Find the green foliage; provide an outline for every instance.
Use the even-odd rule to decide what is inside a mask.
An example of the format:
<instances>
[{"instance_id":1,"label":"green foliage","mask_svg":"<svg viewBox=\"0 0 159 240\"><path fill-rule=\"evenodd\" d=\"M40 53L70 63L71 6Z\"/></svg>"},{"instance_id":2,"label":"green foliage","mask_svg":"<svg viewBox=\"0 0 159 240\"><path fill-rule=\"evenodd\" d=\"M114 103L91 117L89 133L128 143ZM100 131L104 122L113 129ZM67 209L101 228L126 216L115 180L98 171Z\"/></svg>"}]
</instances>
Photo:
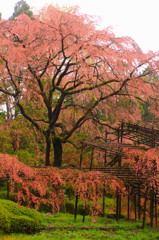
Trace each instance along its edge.
<instances>
[{"instance_id":1,"label":"green foliage","mask_svg":"<svg viewBox=\"0 0 159 240\"><path fill-rule=\"evenodd\" d=\"M30 17L34 14L33 13L30 9L30 7L25 0L21 0L19 1L15 4L14 11L14 12L10 19L14 19L19 15L22 13L24 13Z\"/></svg>"},{"instance_id":2,"label":"green foliage","mask_svg":"<svg viewBox=\"0 0 159 240\"><path fill-rule=\"evenodd\" d=\"M21 116L16 117L16 119L12 120L7 120L0 117L0 133L1 131L0 138L0 153L6 153L12 155L17 155L20 161L25 163L26 164L31 165L35 165L38 161L38 165L43 163L44 148L43 139L40 134L37 134L37 133L25 120L21 118Z\"/></svg>"},{"instance_id":3,"label":"green foliage","mask_svg":"<svg viewBox=\"0 0 159 240\"><path fill-rule=\"evenodd\" d=\"M1 131L0 138L0 152L3 153L13 154L14 152L14 151L11 138L10 136L10 132L7 125L6 121L4 119L0 118L0 133Z\"/></svg>"},{"instance_id":4,"label":"green foliage","mask_svg":"<svg viewBox=\"0 0 159 240\"><path fill-rule=\"evenodd\" d=\"M159 235L158 228L155 227L150 229L150 228L144 230L139 228L139 223L141 226L141 221L140 223L133 220L129 221L121 220L117 222L116 220L108 219L105 217L99 217L95 223L91 221L91 217L87 216L84 223L82 221L82 216L77 216L77 221L74 221L73 215L69 214L59 213L54 215L50 214L44 214L42 218L43 223L46 227L49 226L56 226L63 227L72 226L71 230L65 229L59 229L47 231L43 231L36 233L33 235L20 234L3 235L3 240L44 240L49 239L64 240L62 239L68 240L72 239L79 240L85 240L89 239L94 240L103 240L107 239L112 240L123 240L127 239L132 240L155 240L159 239ZM74 227L89 227L117 227L114 229L109 229L104 231L97 229L93 229L81 230Z\"/></svg>"},{"instance_id":5,"label":"green foliage","mask_svg":"<svg viewBox=\"0 0 159 240\"><path fill-rule=\"evenodd\" d=\"M78 214L83 215L83 214L88 215L90 214L90 206L89 205L85 207L87 208L84 209L84 205L80 204L78 207Z\"/></svg>"},{"instance_id":6,"label":"green foliage","mask_svg":"<svg viewBox=\"0 0 159 240\"><path fill-rule=\"evenodd\" d=\"M39 212L33 209L31 209L24 207L20 207L16 209L14 213L16 215L25 215L31 218L40 226L41 222L41 216Z\"/></svg>"},{"instance_id":7,"label":"green foliage","mask_svg":"<svg viewBox=\"0 0 159 240\"><path fill-rule=\"evenodd\" d=\"M30 165L34 165L35 159L35 152L29 150L32 150L30 149L21 149L16 152L16 153L18 157L19 160L24 163Z\"/></svg>"},{"instance_id":8,"label":"green foliage","mask_svg":"<svg viewBox=\"0 0 159 240\"><path fill-rule=\"evenodd\" d=\"M15 232L32 233L36 231L40 228L41 224L41 215L37 211L33 209L29 209L25 207L19 207L17 203L7 200L2 200L1 198L0 203L0 230L4 231L5 232Z\"/></svg>"},{"instance_id":9,"label":"green foliage","mask_svg":"<svg viewBox=\"0 0 159 240\"><path fill-rule=\"evenodd\" d=\"M0 108L0 119L5 119L5 112L3 110L2 112Z\"/></svg>"},{"instance_id":10,"label":"green foliage","mask_svg":"<svg viewBox=\"0 0 159 240\"><path fill-rule=\"evenodd\" d=\"M18 232L29 233L33 233L39 229L38 226L39 228L39 226L33 218L29 217L24 215L25 216L19 216L15 215L11 217L11 223L10 232Z\"/></svg>"},{"instance_id":11,"label":"green foliage","mask_svg":"<svg viewBox=\"0 0 159 240\"><path fill-rule=\"evenodd\" d=\"M7 191L5 190L2 191L1 189L0 194L0 199L7 199ZM13 201L15 200L15 194L13 192L9 192L9 199Z\"/></svg>"},{"instance_id":12,"label":"green foliage","mask_svg":"<svg viewBox=\"0 0 159 240\"><path fill-rule=\"evenodd\" d=\"M68 201L68 202L65 203L65 210L67 213L74 214L75 208L73 203Z\"/></svg>"},{"instance_id":13,"label":"green foliage","mask_svg":"<svg viewBox=\"0 0 159 240\"><path fill-rule=\"evenodd\" d=\"M148 102L139 102L139 104L141 111L142 118L145 122L149 122L155 119L155 115L151 113L150 108L150 106Z\"/></svg>"},{"instance_id":14,"label":"green foliage","mask_svg":"<svg viewBox=\"0 0 159 240\"><path fill-rule=\"evenodd\" d=\"M0 230L4 232L10 232L10 227L11 223L10 218L11 220L11 215L8 210L3 207L0 205Z\"/></svg>"},{"instance_id":15,"label":"green foliage","mask_svg":"<svg viewBox=\"0 0 159 240\"><path fill-rule=\"evenodd\" d=\"M0 199L0 206L6 209L9 213L14 214L14 213L18 207L18 204L9 200L4 199Z\"/></svg>"},{"instance_id":16,"label":"green foliage","mask_svg":"<svg viewBox=\"0 0 159 240\"><path fill-rule=\"evenodd\" d=\"M52 212L52 206L48 204L44 204L42 201L40 204L39 211L45 213L51 212L50 213Z\"/></svg>"}]
</instances>

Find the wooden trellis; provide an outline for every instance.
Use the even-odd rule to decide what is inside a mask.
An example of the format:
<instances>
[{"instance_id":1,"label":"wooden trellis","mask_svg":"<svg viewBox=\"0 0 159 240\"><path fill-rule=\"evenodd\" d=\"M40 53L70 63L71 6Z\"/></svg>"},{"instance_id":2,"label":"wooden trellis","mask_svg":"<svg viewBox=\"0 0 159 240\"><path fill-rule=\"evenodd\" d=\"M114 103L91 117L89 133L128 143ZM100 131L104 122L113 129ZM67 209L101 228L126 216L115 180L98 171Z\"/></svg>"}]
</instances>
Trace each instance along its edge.
<instances>
[{"instance_id":1,"label":"wooden trellis","mask_svg":"<svg viewBox=\"0 0 159 240\"><path fill-rule=\"evenodd\" d=\"M101 171L110 175L117 177L123 181L127 189L128 194L127 203L128 207L127 214L127 218L130 219L130 199L134 199L134 207L135 219L140 219L141 215L141 198L145 199L144 200L143 215L143 228L145 224L146 212L146 206L148 199L150 202L150 210L151 226L153 226L154 218L157 226L157 205L159 202L159 193L152 188L148 186L144 193L143 188L146 184L147 178L142 175L142 173L138 172L130 168L126 168L122 166L122 158L124 158L124 149L138 149L145 150L159 146L159 130L152 128L148 128L135 124L127 123L122 121L118 128L113 132L117 137L117 143L111 142L106 140L106 142L89 142L83 141L82 144L81 150L79 167L84 170ZM96 149L105 152L104 159L104 166L95 167L93 166L94 160L94 152ZM91 153L90 164L89 168L82 168L83 156L84 149L88 146L91 148ZM116 215L117 221L121 214L121 196L119 193L117 188L116 201ZM127 139L133 142L137 143L137 145L123 143L123 139ZM150 172L145 175L150 177L153 174ZM112 160L108 162L106 157L111 157ZM159 175L157 171L155 176Z\"/></svg>"},{"instance_id":2,"label":"wooden trellis","mask_svg":"<svg viewBox=\"0 0 159 240\"><path fill-rule=\"evenodd\" d=\"M143 144L150 147L155 148L153 147L159 146L159 130L154 129L153 127L151 128L144 127L137 124L133 124L128 122L121 122L121 123L118 129L116 129L117 135L118 133L121 139L125 138L130 140L139 144Z\"/></svg>"},{"instance_id":3,"label":"wooden trellis","mask_svg":"<svg viewBox=\"0 0 159 240\"><path fill-rule=\"evenodd\" d=\"M90 170L91 170L93 166L94 150L97 149L104 152L105 153L104 158L104 166L113 166L116 164L119 166L123 165L122 164L122 158L124 158L124 149L142 149L146 150L146 147L142 146L135 145L129 144L119 143L115 143L93 142L89 142L83 141L82 144L81 150L79 167L81 168L82 167L83 155L84 149L89 146L90 148L91 146L91 153L90 166ZM113 159L109 162L107 162L107 157L112 157Z\"/></svg>"}]
</instances>

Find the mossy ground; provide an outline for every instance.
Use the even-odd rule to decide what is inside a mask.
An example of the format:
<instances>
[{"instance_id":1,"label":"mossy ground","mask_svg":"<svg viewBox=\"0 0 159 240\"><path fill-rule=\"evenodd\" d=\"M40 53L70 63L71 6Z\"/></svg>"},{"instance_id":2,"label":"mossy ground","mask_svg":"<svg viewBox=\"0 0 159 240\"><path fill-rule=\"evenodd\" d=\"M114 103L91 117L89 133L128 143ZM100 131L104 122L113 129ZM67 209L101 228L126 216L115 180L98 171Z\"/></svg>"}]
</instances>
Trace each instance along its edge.
<instances>
[{"instance_id":1,"label":"mossy ground","mask_svg":"<svg viewBox=\"0 0 159 240\"><path fill-rule=\"evenodd\" d=\"M84 223L82 221L82 216L78 215L75 222L74 217L72 214L63 213L59 213L54 215L50 214L43 214L42 219L43 225L47 227L56 226L64 227L71 226L76 227L81 226L104 227L117 227L111 230L110 229L105 231L96 229L85 230L77 229L71 228L73 229L63 229L47 230L43 230L37 233L29 235L23 234L19 234L1 235L0 238L2 240L45 240L49 239L64 240L71 240L69 239L78 240L88 240L86 239L95 240L103 240L107 239L114 240L155 240L159 239L159 228L155 227L151 228L147 225L145 229L141 229L141 222L132 220L128 221L123 219L118 221L104 217L99 217L95 223L91 221L92 217L86 216L86 219Z\"/></svg>"}]
</instances>

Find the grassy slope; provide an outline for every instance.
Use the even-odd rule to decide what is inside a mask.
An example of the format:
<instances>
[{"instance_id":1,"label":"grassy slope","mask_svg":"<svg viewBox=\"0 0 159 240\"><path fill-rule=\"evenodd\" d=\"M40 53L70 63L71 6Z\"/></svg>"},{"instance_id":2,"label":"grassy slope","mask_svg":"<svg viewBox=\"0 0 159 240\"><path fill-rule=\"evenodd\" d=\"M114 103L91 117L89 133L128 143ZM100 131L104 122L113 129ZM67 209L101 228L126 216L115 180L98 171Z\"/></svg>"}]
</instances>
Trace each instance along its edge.
<instances>
[{"instance_id":1,"label":"grassy slope","mask_svg":"<svg viewBox=\"0 0 159 240\"><path fill-rule=\"evenodd\" d=\"M105 218L98 218L96 223L92 222L90 217L87 216L85 223L82 223L82 216L78 215L76 223L73 218L73 215L69 214L61 214L49 215L43 216L43 222L45 226L93 226L95 227L100 226L104 227L111 226L118 228L114 230L103 231L94 229L86 230L61 230L61 229L45 231L44 230L34 235L13 234L9 235L1 235L0 239L5 240L44 240L48 239L65 240L71 240L69 239L78 240L84 240L88 239L93 240L102 240L106 239L115 240L155 240L159 239L159 228L154 228L152 229L148 227L144 230L140 229L141 223L132 221L128 221L120 220L119 223L114 220Z\"/></svg>"}]
</instances>

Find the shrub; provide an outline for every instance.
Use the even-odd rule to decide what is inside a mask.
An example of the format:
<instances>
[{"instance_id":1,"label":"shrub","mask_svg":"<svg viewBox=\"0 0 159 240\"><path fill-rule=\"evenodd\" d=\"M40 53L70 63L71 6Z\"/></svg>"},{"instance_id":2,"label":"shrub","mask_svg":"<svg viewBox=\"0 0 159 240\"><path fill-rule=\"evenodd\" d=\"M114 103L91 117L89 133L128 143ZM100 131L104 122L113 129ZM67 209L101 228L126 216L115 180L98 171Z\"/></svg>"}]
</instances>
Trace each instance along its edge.
<instances>
[{"instance_id":1,"label":"shrub","mask_svg":"<svg viewBox=\"0 0 159 240\"><path fill-rule=\"evenodd\" d=\"M9 213L5 208L1 207L0 208L0 230L4 232L9 232L10 230L11 221L10 217L11 219L11 214L9 214Z\"/></svg>"},{"instance_id":2,"label":"shrub","mask_svg":"<svg viewBox=\"0 0 159 240\"><path fill-rule=\"evenodd\" d=\"M18 204L9 200L4 199L0 199L0 207L2 207L8 210L8 212L14 214L14 210L15 212L18 207Z\"/></svg>"},{"instance_id":3,"label":"shrub","mask_svg":"<svg viewBox=\"0 0 159 240\"><path fill-rule=\"evenodd\" d=\"M18 204L9 200L5 200L1 199L0 202L0 226L1 226L0 230L1 230L4 232L15 232L32 233L38 230L42 224L41 223L41 217L40 213L33 209L29 209L25 207L19 207Z\"/></svg>"},{"instance_id":4,"label":"shrub","mask_svg":"<svg viewBox=\"0 0 159 240\"><path fill-rule=\"evenodd\" d=\"M90 206L89 205L85 207L87 208L85 209L84 210L84 205L79 205L78 208L78 214L83 215L83 214L88 215L90 214Z\"/></svg>"},{"instance_id":5,"label":"shrub","mask_svg":"<svg viewBox=\"0 0 159 240\"><path fill-rule=\"evenodd\" d=\"M1 191L0 192L0 199L7 199L7 191L5 190ZM15 201L15 194L12 192L10 192L9 195L9 199L13 201Z\"/></svg>"},{"instance_id":6,"label":"shrub","mask_svg":"<svg viewBox=\"0 0 159 240\"><path fill-rule=\"evenodd\" d=\"M39 230L39 226L34 219L33 219L29 217L24 215L25 216L21 216L13 215L11 218L10 232L16 232L29 233L27 234L33 233L38 230Z\"/></svg>"},{"instance_id":7,"label":"shrub","mask_svg":"<svg viewBox=\"0 0 159 240\"><path fill-rule=\"evenodd\" d=\"M46 213L49 212L51 213L52 211L52 206L48 204L46 204L42 202L40 204L39 211L42 212Z\"/></svg>"},{"instance_id":8,"label":"shrub","mask_svg":"<svg viewBox=\"0 0 159 240\"><path fill-rule=\"evenodd\" d=\"M21 149L16 152L16 153L18 157L19 160L24 163L28 165L34 165L35 163L35 152L33 152L28 149Z\"/></svg>"},{"instance_id":9,"label":"shrub","mask_svg":"<svg viewBox=\"0 0 159 240\"><path fill-rule=\"evenodd\" d=\"M65 205L65 210L67 213L74 214L75 209L74 204L70 202L66 202Z\"/></svg>"},{"instance_id":10,"label":"shrub","mask_svg":"<svg viewBox=\"0 0 159 240\"><path fill-rule=\"evenodd\" d=\"M19 207L15 210L14 214L20 216L18 215L22 216L20 215L24 216L23 215L33 219L34 221L35 219L36 224L40 226L41 224L41 217L40 213L33 209L31 209L24 207Z\"/></svg>"}]
</instances>

